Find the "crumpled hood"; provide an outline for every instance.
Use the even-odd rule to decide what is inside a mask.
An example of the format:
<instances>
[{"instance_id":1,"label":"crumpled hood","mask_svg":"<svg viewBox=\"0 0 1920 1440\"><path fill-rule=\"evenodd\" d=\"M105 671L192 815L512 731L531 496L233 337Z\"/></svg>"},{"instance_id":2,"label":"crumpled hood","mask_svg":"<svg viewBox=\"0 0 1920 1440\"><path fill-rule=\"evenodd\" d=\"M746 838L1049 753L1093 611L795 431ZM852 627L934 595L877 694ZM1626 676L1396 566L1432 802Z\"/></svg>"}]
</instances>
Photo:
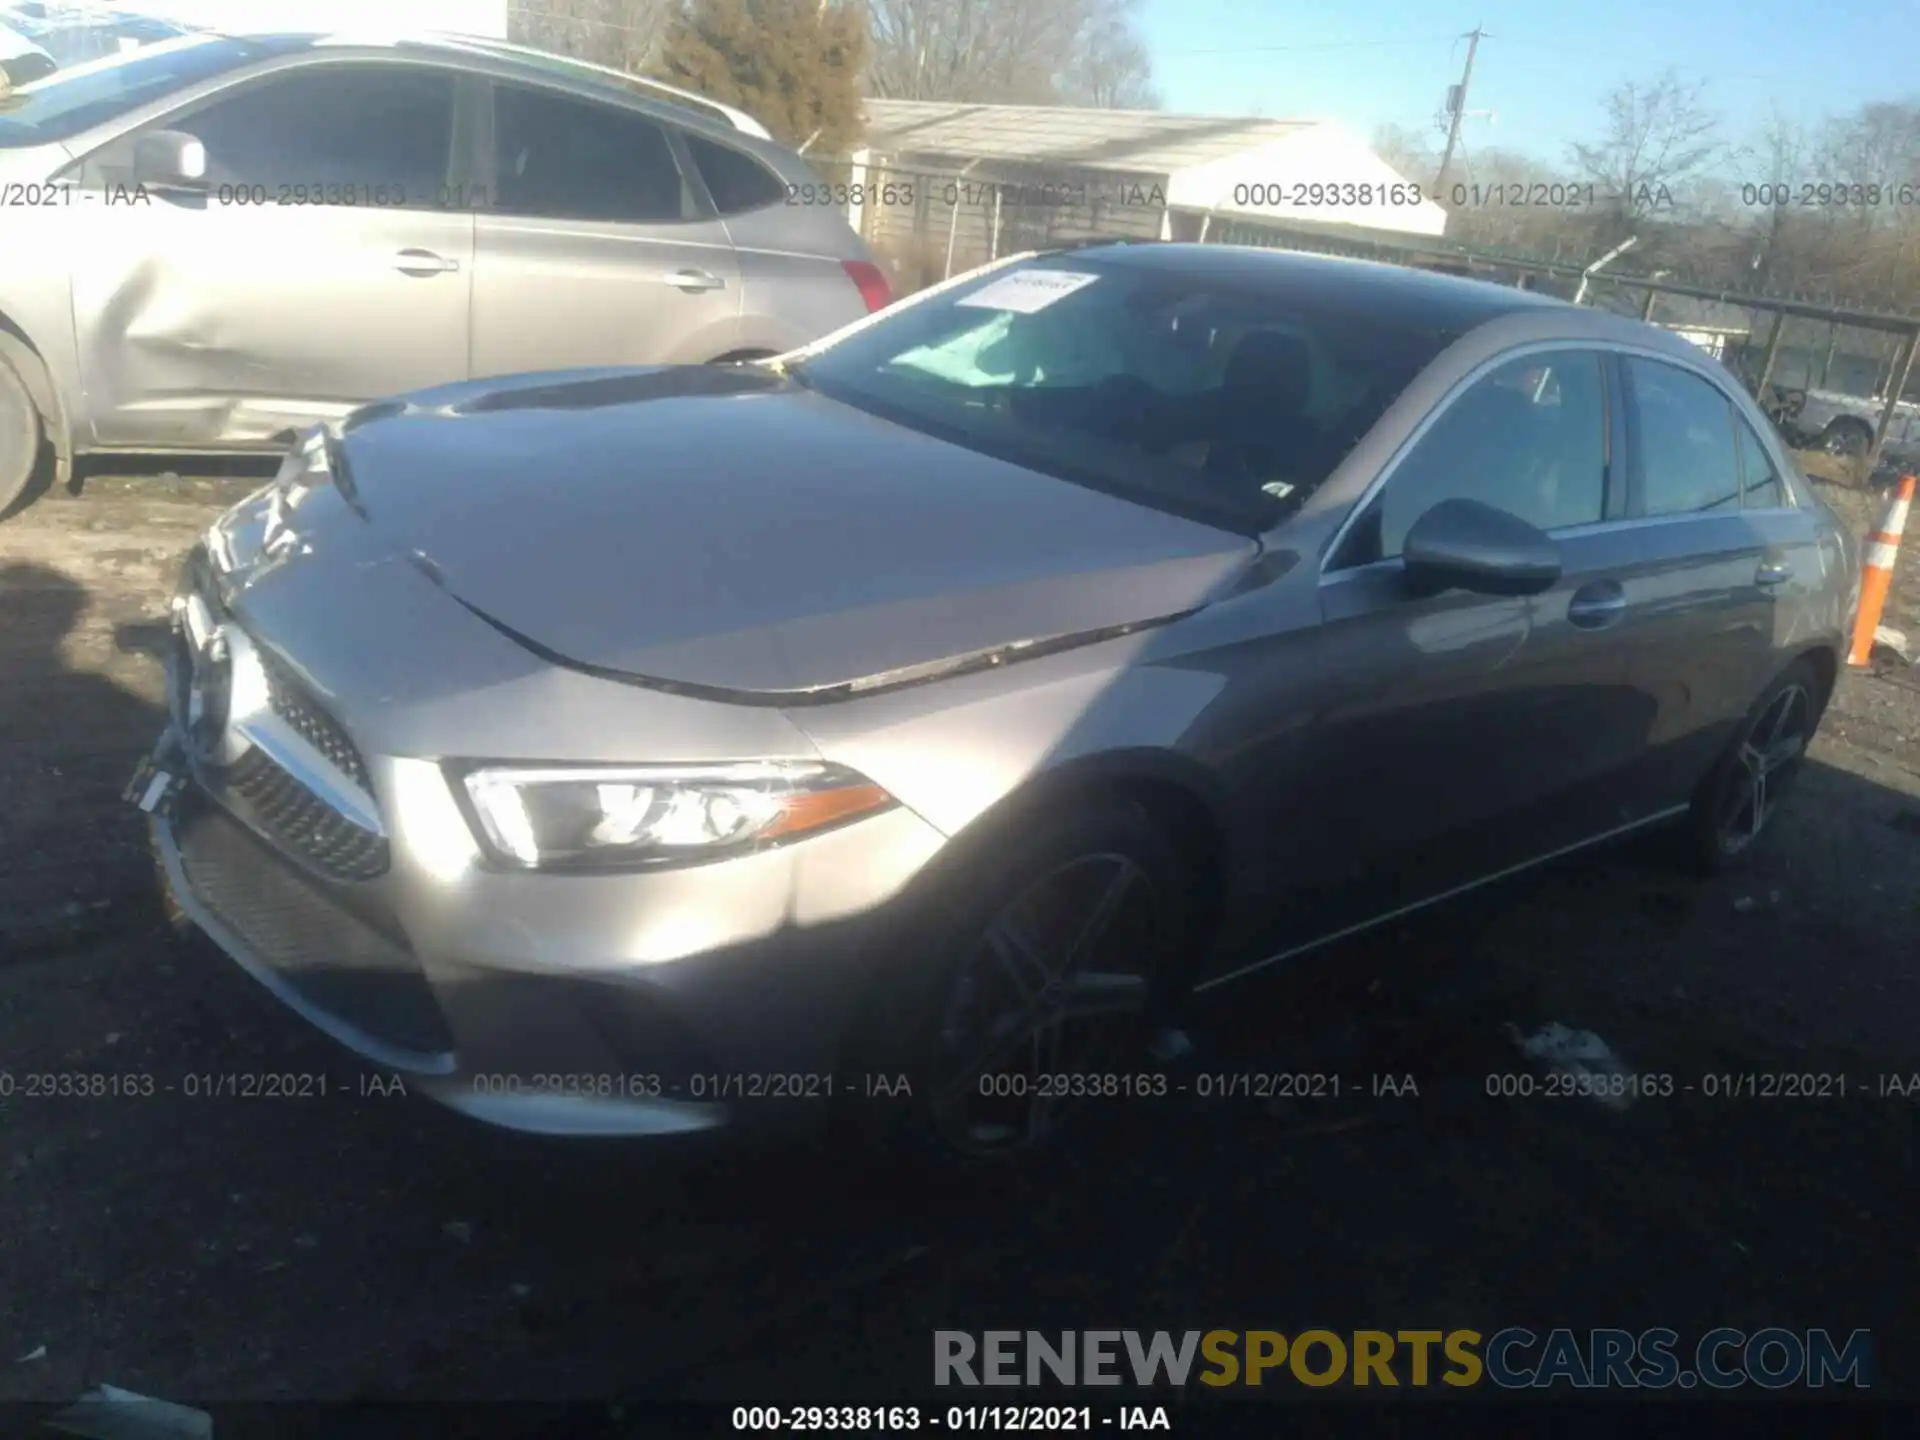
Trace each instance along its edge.
<instances>
[{"instance_id":1,"label":"crumpled hood","mask_svg":"<svg viewBox=\"0 0 1920 1440\"><path fill-rule=\"evenodd\" d=\"M371 407L348 420L335 452L338 477L380 539L404 552L463 605L529 647L570 664L691 689L797 698L1036 642L1061 642L1161 619L1199 607L1257 553L1255 542L962 449L841 405L757 368L659 367L525 376L444 388Z\"/></svg>"}]
</instances>

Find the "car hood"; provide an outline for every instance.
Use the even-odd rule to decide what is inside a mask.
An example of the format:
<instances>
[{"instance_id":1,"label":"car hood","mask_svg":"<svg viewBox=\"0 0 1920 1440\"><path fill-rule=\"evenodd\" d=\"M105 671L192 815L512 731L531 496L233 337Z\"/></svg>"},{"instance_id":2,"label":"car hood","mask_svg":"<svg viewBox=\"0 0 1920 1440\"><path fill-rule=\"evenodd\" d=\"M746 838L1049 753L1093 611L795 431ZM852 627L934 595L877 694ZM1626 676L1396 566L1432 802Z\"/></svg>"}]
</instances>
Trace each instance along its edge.
<instances>
[{"instance_id":1,"label":"car hood","mask_svg":"<svg viewBox=\"0 0 1920 1440\"><path fill-rule=\"evenodd\" d=\"M476 615L556 662L699 692L821 698L1101 637L1191 611L1230 584L1258 552L1257 542L1036 472L903 428L825 398L759 367L657 367L525 376L429 391L355 413L335 444L336 471L364 519Z\"/></svg>"}]
</instances>

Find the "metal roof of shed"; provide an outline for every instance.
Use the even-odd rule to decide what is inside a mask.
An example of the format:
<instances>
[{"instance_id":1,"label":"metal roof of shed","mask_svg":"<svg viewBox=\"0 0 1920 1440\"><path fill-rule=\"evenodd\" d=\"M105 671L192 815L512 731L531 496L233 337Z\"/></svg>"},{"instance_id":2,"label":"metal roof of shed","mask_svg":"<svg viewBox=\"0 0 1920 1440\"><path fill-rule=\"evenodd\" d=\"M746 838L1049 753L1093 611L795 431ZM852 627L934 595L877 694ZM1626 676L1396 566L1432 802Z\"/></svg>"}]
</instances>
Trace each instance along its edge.
<instances>
[{"instance_id":1,"label":"metal roof of shed","mask_svg":"<svg viewBox=\"0 0 1920 1440\"><path fill-rule=\"evenodd\" d=\"M933 154L1015 162L1063 164L1083 168L1170 175L1314 130L1321 122L1051 106L1029 106L867 99L867 146L886 155Z\"/></svg>"}]
</instances>

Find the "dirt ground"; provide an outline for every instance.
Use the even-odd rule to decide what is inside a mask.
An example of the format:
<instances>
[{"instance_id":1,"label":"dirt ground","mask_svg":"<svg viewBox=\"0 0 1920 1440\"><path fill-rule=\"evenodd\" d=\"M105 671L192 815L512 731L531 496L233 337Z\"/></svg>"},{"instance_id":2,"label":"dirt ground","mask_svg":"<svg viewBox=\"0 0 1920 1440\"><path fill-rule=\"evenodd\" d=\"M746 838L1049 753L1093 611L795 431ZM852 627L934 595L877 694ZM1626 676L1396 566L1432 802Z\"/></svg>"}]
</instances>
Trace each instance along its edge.
<instances>
[{"instance_id":1,"label":"dirt ground","mask_svg":"<svg viewBox=\"0 0 1920 1440\"><path fill-rule=\"evenodd\" d=\"M1329 1328L1784 1327L1874 1331L1876 1391L1915 1394L1916 1100L1879 1096L1880 1077L1920 1074L1920 672L1890 659L1846 677L1801 785L1750 874L1708 883L1676 878L1640 849L1581 859L1272 976L1199 1017L1205 1068L1410 1074L1419 1095L1275 1108L1252 1102L1138 1101L1091 1153L1023 1185L912 1204L802 1154L701 1162L500 1136L413 1100L357 1094L363 1070L204 944L164 923L140 823L118 792L160 725L159 625L179 555L252 480L148 476L97 480L0 526L0 1072L0 1352L0 1400L65 1400L100 1382L198 1404L287 1397L686 1398L742 1403L882 1400L926 1390L933 1327ZM1486 1075L1521 1070L1504 1027L1552 1021L1597 1031L1643 1073L1844 1073L1845 1099L1649 1099L1616 1116L1584 1100L1489 1098ZM326 1072L327 1100L187 1099L184 1076L237 1071ZM61 1072L155 1077L149 1098L28 1098L24 1077ZM1908 554L1890 621L1920 638L1920 558ZM1878 494L1828 486L1860 530L1878 510Z\"/></svg>"}]
</instances>

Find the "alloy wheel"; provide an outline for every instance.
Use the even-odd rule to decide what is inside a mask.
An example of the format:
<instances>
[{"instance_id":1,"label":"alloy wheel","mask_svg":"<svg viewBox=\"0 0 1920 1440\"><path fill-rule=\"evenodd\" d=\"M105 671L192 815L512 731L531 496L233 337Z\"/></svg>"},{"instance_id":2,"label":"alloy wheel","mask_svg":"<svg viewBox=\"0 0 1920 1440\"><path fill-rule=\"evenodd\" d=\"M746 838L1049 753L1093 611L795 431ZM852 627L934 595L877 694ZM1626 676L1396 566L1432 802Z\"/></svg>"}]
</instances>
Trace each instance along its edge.
<instances>
[{"instance_id":1,"label":"alloy wheel","mask_svg":"<svg viewBox=\"0 0 1920 1440\"><path fill-rule=\"evenodd\" d=\"M1110 1072L1145 1011L1156 944L1166 934L1164 900L1145 870L1126 854L1104 853L1078 856L1032 882L985 927L957 976L938 1026L931 1112L944 1142L969 1155L988 1156L1038 1147L1088 1096L1089 1081Z\"/></svg>"},{"instance_id":2,"label":"alloy wheel","mask_svg":"<svg viewBox=\"0 0 1920 1440\"><path fill-rule=\"evenodd\" d=\"M1728 856L1742 852L1760 836L1803 758L1813 729L1814 705L1812 694L1803 685L1789 684L1772 699L1741 742L1724 787L1715 834L1722 849Z\"/></svg>"}]
</instances>

